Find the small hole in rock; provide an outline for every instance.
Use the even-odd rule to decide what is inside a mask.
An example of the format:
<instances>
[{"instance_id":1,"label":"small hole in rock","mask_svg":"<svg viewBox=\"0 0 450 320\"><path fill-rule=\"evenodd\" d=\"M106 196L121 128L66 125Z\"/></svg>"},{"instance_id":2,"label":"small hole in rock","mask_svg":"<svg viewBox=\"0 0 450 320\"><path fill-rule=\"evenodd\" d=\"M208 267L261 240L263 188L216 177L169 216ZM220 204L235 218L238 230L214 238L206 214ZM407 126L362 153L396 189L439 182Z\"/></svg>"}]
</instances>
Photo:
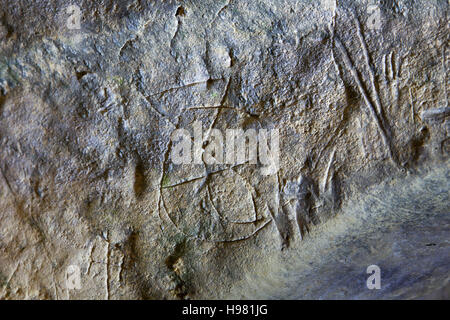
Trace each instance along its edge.
<instances>
[{"instance_id":1,"label":"small hole in rock","mask_svg":"<svg viewBox=\"0 0 450 320\"><path fill-rule=\"evenodd\" d=\"M180 6L180 8L179 6L175 15L178 16L185 16L185 10L184 8Z\"/></svg>"}]
</instances>

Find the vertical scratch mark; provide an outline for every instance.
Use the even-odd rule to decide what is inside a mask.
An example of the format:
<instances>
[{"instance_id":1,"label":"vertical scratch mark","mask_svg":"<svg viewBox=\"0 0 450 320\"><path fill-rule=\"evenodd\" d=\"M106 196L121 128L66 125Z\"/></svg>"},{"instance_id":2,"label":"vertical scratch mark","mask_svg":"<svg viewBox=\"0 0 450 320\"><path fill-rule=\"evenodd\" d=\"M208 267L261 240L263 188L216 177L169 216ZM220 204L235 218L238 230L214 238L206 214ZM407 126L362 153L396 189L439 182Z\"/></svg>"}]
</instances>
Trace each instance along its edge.
<instances>
[{"instance_id":1,"label":"vertical scratch mark","mask_svg":"<svg viewBox=\"0 0 450 320\"><path fill-rule=\"evenodd\" d=\"M333 165L335 156L336 148L335 146L330 156L330 161L329 159L328 165L325 172L324 177L322 188L322 192L324 192L327 190L327 186L329 178L330 170Z\"/></svg>"},{"instance_id":2,"label":"vertical scratch mark","mask_svg":"<svg viewBox=\"0 0 450 320\"><path fill-rule=\"evenodd\" d=\"M349 57L346 49L338 37L335 37L335 45L340 51L342 55L345 64L349 70L353 77L369 111L369 112L378 128L380 134L383 142L387 150L389 156L392 161L398 166L396 162L390 145L390 141L387 136L384 128L372 103L362 84L358 73L354 66Z\"/></svg>"},{"instance_id":3,"label":"vertical scratch mark","mask_svg":"<svg viewBox=\"0 0 450 320\"><path fill-rule=\"evenodd\" d=\"M393 95L395 106L398 110L399 106L399 84L400 72L402 60L400 54L397 54L395 60L395 68L394 73L395 71L394 78L394 86L393 91L394 89Z\"/></svg>"},{"instance_id":4,"label":"vertical scratch mark","mask_svg":"<svg viewBox=\"0 0 450 320\"><path fill-rule=\"evenodd\" d=\"M395 67L395 79L399 80L401 71L402 63L402 57L400 53L396 56Z\"/></svg>"},{"instance_id":5,"label":"vertical scratch mark","mask_svg":"<svg viewBox=\"0 0 450 320\"><path fill-rule=\"evenodd\" d=\"M95 242L94 242L89 253L89 256L90 260L89 265L87 271L88 276L90 273L91 268L93 263L94 262L92 257L94 249L95 249Z\"/></svg>"},{"instance_id":6,"label":"vertical scratch mark","mask_svg":"<svg viewBox=\"0 0 450 320\"><path fill-rule=\"evenodd\" d=\"M208 197L208 199L217 216L221 226L225 231L225 227L222 221L222 216L218 210L217 209L212 200L211 193L211 188L208 183L207 187L206 185L206 190Z\"/></svg>"},{"instance_id":7,"label":"vertical scratch mark","mask_svg":"<svg viewBox=\"0 0 450 320\"><path fill-rule=\"evenodd\" d=\"M333 32L332 33L334 36L334 29L336 24L336 20L338 5L337 0L333 0L332 13L332 17L330 23L330 30L332 27Z\"/></svg>"},{"instance_id":8,"label":"vertical scratch mark","mask_svg":"<svg viewBox=\"0 0 450 320\"><path fill-rule=\"evenodd\" d=\"M335 28L337 12L337 1L335 4L335 9L333 13L332 21L330 23L328 27L331 34L331 54L333 63L336 70L337 75L338 75L342 82L344 82L343 79L342 75L337 62L335 56L333 48L335 44Z\"/></svg>"},{"instance_id":9,"label":"vertical scratch mark","mask_svg":"<svg viewBox=\"0 0 450 320\"><path fill-rule=\"evenodd\" d=\"M369 70L370 80L372 88L372 92L375 98L375 102L376 110L378 113L381 118L382 112L382 106L378 90L376 86L376 82L374 69L372 64L371 61L366 42L362 33L360 23L356 16L354 14L354 18L357 29L357 32L365 59L368 70Z\"/></svg>"},{"instance_id":10,"label":"vertical scratch mark","mask_svg":"<svg viewBox=\"0 0 450 320\"><path fill-rule=\"evenodd\" d=\"M216 124L221 113L221 109L219 108L218 108L215 113L214 119L205 135L204 134L202 144L209 140L210 138L211 131L215 128L214 127Z\"/></svg>"},{"instance_id":11,"label":"vertical scratch mark","mask_svg":"<svg viewBox=\"0 0 450 320\"><path fill-rule=\"evenodd\" d=\"M280 199L281 199L280 193L281 191L281 183L280 174L278 171L277 176L277 180L278 184L277 189L277 193L275 194L275 198L273 202L272 201L268 203L268 209L273 221L275 222L275 226L281 239L281 250L283 250L289 246L289 234L287 234L288 230L286 230L285 226L281 225L284 221L280 216L280 212L282 212L281 203Z\"/></svg>"},{"instance_id":12,"label":"vertical scratch mark","mask_svg":"<svg viewBox=\"0 0 450 320\"><path fill-rule=\"evenodd\" d=\"M391 51L388 58L389 75L390 80L391 79L394 79L394 64L393 51Z\"/></svg>"},{"instance_id":13,"label":"vertical scratch mark","mask_svg":"<svg viewBox=\"0 0 450 320\"><path fill-rule=\"evenodd\" d=\"M124 266L125 256L122 254L120 265L120 270L118 276L118 281L121 282L123 281L123 274Z\"/></svg>"},{"instance_id":14,"label":"vertical scratch mark","mask_svg":"<svg viewBox=\"0 0 450 320\"><path fill-rule=\"evenodd\" d=\"M110 274L109 270L110 262L110 246L109 233L106 234L106 239L105 239L107 243L106 250L106 266L105 264L106 270L105 284L106 292L106 300L110 300Z\"/></svg>"},{"instance_id":15,"label":"vertical scratch mark","mask_svg":"<svg viewBox=\"0 0 450 320\"><path fill-rule=\"evenodd\" d=\"M444 85L445 105L448 109L448 99L447 84L446 59L446 49L445 44L442 48L442 64L444 75Z\"/></svg>"},{"instance_id":16,"label":"vertical scratch mark","mask_svg":"<svg viewBox=\"0 0 450 320\"><path fill-rule=\"evenodd\" d=\"M159 184L159 190L158 209L158 213L160 220L162 220L161 215L161 204L162 202L164 206L163 191L163 184L165 172L166 164L169 158L172 145L172 140L170 139L167 145L167 148L163 159L162 166L162 170L160 179ZM166 211L167 215L169 214ZM162 225L161 228L162 230Z\"/></svg>"},{"instance_id":17,"label":"vertical scratch mark","mask_svg":"<svg viewBox=\"0 0 450 320\"><path fill-rule=\"evenodd\" d=\"M334 50L332 48L331 52L333 63L337 74L343 83L343 80L340 69L339 68L339 67L335 58Z\"/></svg>"},{"instance_id":18,"label":"vertical scratch mark","mask_svg":"<svg viewBox=\"0 0 450 320\"><path fill-rule=\"evenodd\" d=\"M411 110L410 108L411 114L411 118L413 125L415 122L415 112L414 101L412 93L412 90L410 86L409 91L410 104L411 108L410 106Z\"/></svg>"},{"instance_id":19,"label":"vertical scratch mark","mask_svg":"<svg viewBox=\"0 0 450 320\"><path fill-rule=\"evenodd\" d=\"M384 54L382 58L382 71L384 79L385 84L387 81L387 63L386 54Z\"/></svg>"}]
</instances>

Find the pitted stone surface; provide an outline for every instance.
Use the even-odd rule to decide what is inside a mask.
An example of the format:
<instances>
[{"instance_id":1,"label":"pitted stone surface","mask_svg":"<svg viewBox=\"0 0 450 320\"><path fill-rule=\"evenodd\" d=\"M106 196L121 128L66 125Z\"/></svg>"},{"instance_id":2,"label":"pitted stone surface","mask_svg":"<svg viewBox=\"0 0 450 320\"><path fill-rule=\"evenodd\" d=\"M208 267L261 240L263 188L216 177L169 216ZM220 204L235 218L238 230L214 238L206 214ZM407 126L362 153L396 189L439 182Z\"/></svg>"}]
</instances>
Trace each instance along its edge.
<instances>
[{"instance_id":1,"label":"pitted stone surface","mask_svg":"<svg viewBox=\"0 0 450 320\"><path fill-rule=\"evenodd\" d=\"M0 10L0 299L194 299L242 297L259 298L405 298L448 297L449 154L448 59L448 0L327 1L288 0L94 1L3 1ZM280 131L279 170L266 176L260 164L173 164L171 134L177 129L193 130L193 124L200 120L204 134L202 147L207 149L212 129L275 130ZM385 290L367 291L365 268L371 264L380 264L386 285ZM67 288L67 267L79 266L81 281L80 289ZM80 7L80 29L69 29L75 11L66 9L72 4Z\"/></svg>"}]
</instances>

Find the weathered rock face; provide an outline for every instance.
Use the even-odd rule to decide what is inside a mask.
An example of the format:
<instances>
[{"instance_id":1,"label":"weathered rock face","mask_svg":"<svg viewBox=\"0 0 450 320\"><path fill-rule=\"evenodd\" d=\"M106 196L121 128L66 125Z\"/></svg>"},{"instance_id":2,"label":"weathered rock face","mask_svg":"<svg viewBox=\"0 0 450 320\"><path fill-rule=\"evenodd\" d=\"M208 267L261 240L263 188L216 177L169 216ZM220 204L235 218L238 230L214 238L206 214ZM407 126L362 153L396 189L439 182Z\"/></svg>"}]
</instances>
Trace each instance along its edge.
<instances>
[{"instance_id":1,"label":"weathered rock face","mask_svg":"<svg viewBox=\"0 0 450 320\"><path fill-rule=\"evenodd\" d=\"M4 299L51 299L84 298L114 299L181 298L413 298L448 297L449 174L448 165L450 123L447 90L448 0L332 1L283 0L101 1L0 1L0 297ZM249 161L210 164L201 154L214 142L213 136L228 129L279 131L279 166L268 172L262 163ZM172 132L187 129L200 153L200 163L174 164ZM366 289L366 267L374 263L382 269L382 290ZM67 285L74 267L80 270L81 284L74 289ZM195 139L195 124L201 123L201 140Z\"/></svg>"}]
</instances>

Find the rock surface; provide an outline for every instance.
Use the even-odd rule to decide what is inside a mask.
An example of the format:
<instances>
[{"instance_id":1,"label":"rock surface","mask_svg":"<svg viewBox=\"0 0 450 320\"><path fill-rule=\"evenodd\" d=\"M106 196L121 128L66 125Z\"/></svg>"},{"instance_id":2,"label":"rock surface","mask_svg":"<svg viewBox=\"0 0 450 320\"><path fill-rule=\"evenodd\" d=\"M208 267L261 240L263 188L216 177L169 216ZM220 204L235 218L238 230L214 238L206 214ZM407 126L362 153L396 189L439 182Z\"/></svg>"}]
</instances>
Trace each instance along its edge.
<instances>
[{"instance_id":1,"label":"rock surface","mask_svg":"<svg viewBox=\"0 0 450 320\"><path fill-rule=\"evenodd\" d=\"M447 0L321 1L298 0L82 1L27 1L1 0L0 20L0 299L171 299L262 298L449 298L449 174L450 131L447 75L449 30L448 19L449 4ZM209 164L175 164L171 159L173 130L185 129L190 132L199 120L204 134L200 145L206 150L215 129L278 130L280 134L279 171L264 175L261 163ZM366 267L375 264L381 268L382 290L366 289ZM69 266L80 268L81 287L72 289L67 283Z\"/></svg>"}]
</instances>

